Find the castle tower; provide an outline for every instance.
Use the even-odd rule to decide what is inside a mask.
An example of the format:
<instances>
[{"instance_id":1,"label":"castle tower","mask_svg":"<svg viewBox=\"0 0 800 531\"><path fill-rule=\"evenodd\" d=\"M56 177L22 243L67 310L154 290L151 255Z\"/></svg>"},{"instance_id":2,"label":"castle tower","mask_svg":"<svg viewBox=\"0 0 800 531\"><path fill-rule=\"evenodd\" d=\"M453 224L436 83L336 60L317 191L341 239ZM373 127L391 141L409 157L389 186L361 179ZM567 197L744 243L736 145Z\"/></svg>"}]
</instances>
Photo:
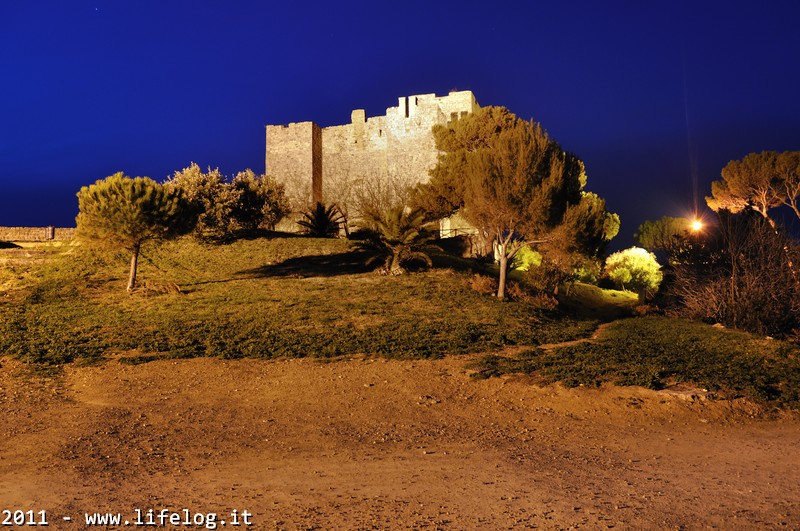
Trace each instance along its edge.
<instances>
[{"instance_id":1,"label":"castle tower","mask_svg":"<svg viewBox=\"0 0 800 531\"><path fill-rule=\"evenodd\" d=\"M287 126L266 126L266 153L265 162L267 174L274 177L286 187L286 193L294 209L303 210L309 205L323 201L322 160L321 128L313 122L292 123Z\"/></svg>"},{"instance_id":2,"label":"castle tower","mask_svg":"<svg viewBox=\"0 0 800 531\"><path fill-rule=\"evenodd\" d=\"M461 91L438 97L433 93L398 98L398 107L389 107L384 116L367 118L364 109L352 110L350 124L321 128L313 122L291 123L287 126L266 125L266 173L284 184L293 208L297 211L305 210L316 201L339 204L352 220L358 216L357 205L362 203L362 195L389 194L428 180L430 169L436 164L438 155L431 128L474 111L480 107L471 91Z\"/></svg>"}]
</instances>

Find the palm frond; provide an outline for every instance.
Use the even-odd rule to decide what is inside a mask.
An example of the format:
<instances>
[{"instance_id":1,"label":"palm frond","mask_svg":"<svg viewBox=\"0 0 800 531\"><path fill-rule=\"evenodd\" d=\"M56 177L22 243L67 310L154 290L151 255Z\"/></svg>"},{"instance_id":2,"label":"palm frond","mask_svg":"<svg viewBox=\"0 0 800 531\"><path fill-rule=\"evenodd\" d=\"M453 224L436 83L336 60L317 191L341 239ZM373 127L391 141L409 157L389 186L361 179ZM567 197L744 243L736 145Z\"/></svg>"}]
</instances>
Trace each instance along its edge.
<instances>
[{"instance_id":1,"label":"palm frond","mask_svg":"<svg viewBox=\"0 0 800 531\"><path fill-rule=\"evenodd\" d=\"M404 264L416 260L424 263L429 267L433 267L430 257L421 249L435 237L435 233L425 228L427 220L424 212L420 209L412 210L400 205L382 212L367 212L363 214L359 224L367 235L358 245L373 252L385 260L382 272L392 274L401 274L405 272Z\"/></svg>"},{"instance_id":2,"label":"palm frond","mask_svg":"<svg viewBox=\"0 0 800 531\"><path fill-rule=\"evenodd\" d=\"M341 225L344 221L344 216L338 206L334 204L326 206L322 203L318 202L313 209L303 213L303 218L297 221L298 225L304 228L306 233L315 237L336 237L339 233Z\"/></svg>"}]
</instances>

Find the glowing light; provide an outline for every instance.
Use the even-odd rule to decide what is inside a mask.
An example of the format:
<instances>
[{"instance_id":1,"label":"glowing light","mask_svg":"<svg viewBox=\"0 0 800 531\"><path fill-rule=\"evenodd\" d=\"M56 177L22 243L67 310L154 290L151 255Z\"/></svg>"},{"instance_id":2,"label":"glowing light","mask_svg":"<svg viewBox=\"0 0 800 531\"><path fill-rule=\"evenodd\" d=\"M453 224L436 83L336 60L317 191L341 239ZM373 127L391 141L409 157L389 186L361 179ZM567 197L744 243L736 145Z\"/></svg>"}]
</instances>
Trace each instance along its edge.
<instances>
[{"instance_id":1,"label":"glowing light","mask_svg":"<svg viewBox=\"0 0 800 531\"><path fill-rule=\"evenodd\" d=\"M692 221L691 226L692 231L697 232L702 230L703 229L703 225L702 221L696 219Z\"/></svg>"}]
</instances>

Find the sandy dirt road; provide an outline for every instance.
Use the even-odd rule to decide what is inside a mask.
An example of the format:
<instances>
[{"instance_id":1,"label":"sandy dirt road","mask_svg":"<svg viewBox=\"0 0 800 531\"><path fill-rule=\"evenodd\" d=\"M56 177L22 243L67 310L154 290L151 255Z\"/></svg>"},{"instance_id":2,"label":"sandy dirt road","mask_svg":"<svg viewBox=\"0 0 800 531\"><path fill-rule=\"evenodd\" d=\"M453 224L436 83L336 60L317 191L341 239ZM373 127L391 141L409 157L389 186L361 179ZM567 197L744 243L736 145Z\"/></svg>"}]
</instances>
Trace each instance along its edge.
<instances>
[{"instance_id":1,"label":"sandy dirt road","mask_svg":"<svg viewBox=\"0 0 800 531\"><path fill-rule=\"evenodd\" d=\"M100 529L85 526L84 513L111 512L133 521L136 509L196 513L204 518L201 528L232 527L231 511L249 511L253 529L570 529L800 529L800 420L793 414L765 420L746 404L693 399L636 388L566 389L559 386L537 387L524 378L473 380L464 368L468 358L453 357L435 361L347 360L196 360L159 361L131 367L112 360L94 367L67 366L56 377L31 376L25 366L4 358L0 370L0 509L46 511L51 529Z\"/></svg>"}]
</instances>

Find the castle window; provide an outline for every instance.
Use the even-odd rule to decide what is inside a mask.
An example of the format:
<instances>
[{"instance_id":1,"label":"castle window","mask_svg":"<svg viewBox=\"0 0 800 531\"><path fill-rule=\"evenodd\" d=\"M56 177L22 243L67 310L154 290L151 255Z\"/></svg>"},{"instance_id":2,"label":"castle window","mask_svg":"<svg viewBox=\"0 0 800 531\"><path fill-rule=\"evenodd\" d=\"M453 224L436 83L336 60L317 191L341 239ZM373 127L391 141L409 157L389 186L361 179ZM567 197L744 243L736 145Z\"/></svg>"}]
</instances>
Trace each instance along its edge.
<instances>
[{"instance_id":1,"label":"castle window","mask_svg":"<svg viewBox=\"0 0 800 531\"><path fill-rule=\"evenodd\" d=\"M467 111L462 111L461 113L461 117L464 117L468 115L470 113Z\"/></svg>"},{"instance_id":2,"label":"castle window","mask_svg":"<svg viewBox=\"0 0 800 531\"><path fill-rule=\"evenodd\" d=\"M456 112L451 112L450 117L451 121L455 121L458 117L458 113Z\"/></svg>"},{"instance_id":3,"label":"castle window","mask_svg":"<svg viewBox=\"0 0 800 531\"><path fill-rule=\"evenodd\" d=\"M382 129L379 129L379 137L383 136L382 135Z\"/></svg>"}]
</instances>

